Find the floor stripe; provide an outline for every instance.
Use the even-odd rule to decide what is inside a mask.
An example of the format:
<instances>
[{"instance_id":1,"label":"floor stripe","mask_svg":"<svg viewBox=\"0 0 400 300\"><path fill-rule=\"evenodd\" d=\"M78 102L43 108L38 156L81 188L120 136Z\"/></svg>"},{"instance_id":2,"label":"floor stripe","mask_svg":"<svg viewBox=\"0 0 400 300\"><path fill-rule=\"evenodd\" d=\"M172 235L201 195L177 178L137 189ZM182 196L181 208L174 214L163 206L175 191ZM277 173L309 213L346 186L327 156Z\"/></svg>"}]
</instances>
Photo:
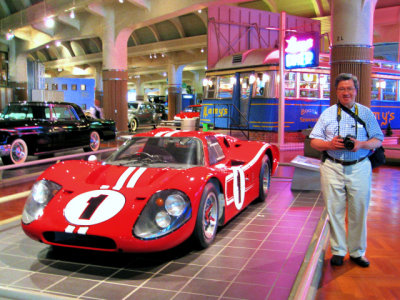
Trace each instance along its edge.
<instances>
[{"instance_id":1,"label":"floor stripe","mask_svg":"<svg viewBox=\"0 0 400 300\"><path fill-rule=\"evenodd\" d=\"M10 223L14 221L19 220L21 219L22 215L19 215L17 216L3 220L0 221L0 226L2 226L2 225Z\"/></svg>"},{"instance_id":2,"label":"floor stripe","mask_svg":"<svg viewBox=\"0 0 400 300\"><path fill-rule=\"evenodd\" d=\"M2 203L14 200L21 198L28 197L30 193L30 189L29 191L26 191L10 195L5 196L0 198L0 203Z\"/></svg>"}]
</instances>

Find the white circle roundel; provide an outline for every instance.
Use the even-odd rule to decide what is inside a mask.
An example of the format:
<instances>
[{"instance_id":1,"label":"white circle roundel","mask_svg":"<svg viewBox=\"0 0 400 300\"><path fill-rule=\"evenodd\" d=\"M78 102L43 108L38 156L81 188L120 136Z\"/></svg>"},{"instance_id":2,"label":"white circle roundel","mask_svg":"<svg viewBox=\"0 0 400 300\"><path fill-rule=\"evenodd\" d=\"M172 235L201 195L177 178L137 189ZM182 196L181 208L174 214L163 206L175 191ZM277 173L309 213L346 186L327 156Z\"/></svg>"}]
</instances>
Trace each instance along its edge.
<instances>
[{"instance_id":1,"label":"white circle roundel","mask_svg":"<svg viewBox=\"0 0 400 300\"><path fill-rule=\"evenodd\" d=\"M97 224L108 220L116 215L123 207L125 203L125 198L121 193L111 190L94 190L79 195L72 199L66 206L64 210L64 215L68 222L76 225L85 226Z\"/></svg>"}]
</instances>

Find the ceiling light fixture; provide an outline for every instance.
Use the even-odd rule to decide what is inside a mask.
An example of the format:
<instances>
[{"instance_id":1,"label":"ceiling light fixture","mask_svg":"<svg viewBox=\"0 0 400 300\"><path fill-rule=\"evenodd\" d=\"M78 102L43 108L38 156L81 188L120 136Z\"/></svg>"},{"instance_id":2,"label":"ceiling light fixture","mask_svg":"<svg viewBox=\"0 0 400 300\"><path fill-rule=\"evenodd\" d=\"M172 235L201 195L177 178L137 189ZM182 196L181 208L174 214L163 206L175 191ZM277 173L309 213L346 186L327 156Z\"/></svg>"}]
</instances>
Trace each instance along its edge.
<instances>
[{"instance_id":1,"label":"ceiling light fixture","mask_svg":"<svg viewBox=\"0 0 400 300\"><path fill-rule=\"evenodd\" d=\"M51 17L47 17L45 20L45 25L47 28L51 28L54 27L55 23L54 19Z\"/></svg>"},{"instance_id":2,"label":"ceiling light fixture","mask_svg":"<svg viewBox=\"0 0 400 300\"><path fill-rule=\"evenodd\" d=\"M61 46L61 41L56 41L55 44L57 47Z\"/></svg>"},{"instance_id":3,"label":"ceiling light fixture","mask_svg":"<svg viewBox=\"0 0 400 300\"><path fill-rule=\"evenodd\" d=\"M156 59L157 57L156 52L153 57Z\"/></svg>"},{"instance_id":4,"label":"ceiling light fixture","mask_svg":"<svg viewBox=\"0 0 400 300\"><path fill-rule=\"evenodd\" d=\"M201 50L201 53L204 53L204 48L201 48L200 52Z\"/></svg>"},{"instance_id":5,"label":"ceiling light fixture","mask_svg":"<svg viewBox=\"0 0 400 300\"><path fill-rule=\"evenodd\" d=\"M75 17L75 13L73 8L70 12L70 15L69 15L71 19L74 19Z\"/></svg>"},{"instance_id":6,"label":"ceiling light fixture","mask_svg":"<svg viewBox=\"0 0 400 300\"><path fill-rule=\"evenodd\" d=\"M6 34L6 39L8 40L12 40L14 37L15 36L12 30L10 29Z\"/></svg>"},{"instance_id":7,"label":"ceiling light fixture","mask_svg":"<svg viewBox=\"0 0 400 300\"><path fill-rule=\"evenodd\" d=\"M153 58L151 53L149 57L151 60Z\"/></svg>"},{"instance_id":8,"label":"ceiling light fixture","mask_svg":"<svg viewBox=\"0 0 400 300\"><path fill-rule=\"evenodd\" d=\"M119 3L124 3L124 0L119 0Z\"/></svg>"}]
</instances>

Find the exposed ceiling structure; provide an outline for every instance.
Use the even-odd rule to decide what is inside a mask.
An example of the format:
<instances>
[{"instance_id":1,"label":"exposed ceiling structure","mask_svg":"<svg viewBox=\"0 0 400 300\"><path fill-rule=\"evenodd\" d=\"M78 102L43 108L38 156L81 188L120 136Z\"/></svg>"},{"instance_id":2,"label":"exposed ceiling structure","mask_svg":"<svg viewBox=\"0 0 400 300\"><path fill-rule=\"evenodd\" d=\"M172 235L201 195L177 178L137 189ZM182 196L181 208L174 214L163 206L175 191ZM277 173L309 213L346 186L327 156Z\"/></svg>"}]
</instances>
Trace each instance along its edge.
<instances>
[{"instance_id":1,"label":"exposed ceiling structure","mask_svg":"<svg viewBox=\"0 0 400 300\"><path fill-rule=\"evenodd\" d=\"M28 53L28 59L39 61L45 65L46 73L56 76L77 76L92 77L103 68L103 44L105 27L110 21L108 11L112 9L116 36L122 36L124 31L128 32L127 40L128 50L128 72L132 83L139 75L142 82L165 82L169 64L184 65L183 80L192 79L195 73L203 72L206 64L207 30L207 7L216 4L225 4L276 12L286 11L287 14L320 19L322 24L322 33L330 32L330 0L259 0L255 1L239 0L96 0L0 0L0 24L3 44L11 44L5 37L8 31L12 32L19 41L18 45ZM379 22L375 22L374 42L400 42L400 0L378 0L376 10ZM47 27L44 21L46 17L51 17L54 21L53 27Z\"/></svg>"}]
</instances>

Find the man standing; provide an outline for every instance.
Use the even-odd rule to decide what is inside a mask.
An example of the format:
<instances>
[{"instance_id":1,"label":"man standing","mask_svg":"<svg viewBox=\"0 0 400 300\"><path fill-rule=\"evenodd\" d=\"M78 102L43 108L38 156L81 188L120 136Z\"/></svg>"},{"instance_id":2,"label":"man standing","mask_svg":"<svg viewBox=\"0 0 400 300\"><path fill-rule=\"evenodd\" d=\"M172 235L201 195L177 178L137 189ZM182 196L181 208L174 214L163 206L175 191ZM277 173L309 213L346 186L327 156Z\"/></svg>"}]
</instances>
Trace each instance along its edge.
<instances>
[{"instance_id":1,"label":"man standing","mask_svg":"<svg viewBox=\"0 0 400 300\"><path fill-rule=\"evenodd\" d=\"M312 147L324 153L320 169L321 173L321 186L322 192L329 216L331 249L332 253L331 265L342 266L344 257L349 252L351 260L362 267L369 267L369 262L365 255L366 250L367 226L366 222L371 192L372 169L368 156L372 150L381 146L383 139L383 134L371 110L367 107L355 102L358 89L358 78L350 74L341 73L335 80L335 87L339 103L327 108L321 115L310 135ZM347 108L365 122L366 128L347 112ZM347 204L348 227L347 240L345 220L346 211Z\"/></svg>"}]
</instances>

